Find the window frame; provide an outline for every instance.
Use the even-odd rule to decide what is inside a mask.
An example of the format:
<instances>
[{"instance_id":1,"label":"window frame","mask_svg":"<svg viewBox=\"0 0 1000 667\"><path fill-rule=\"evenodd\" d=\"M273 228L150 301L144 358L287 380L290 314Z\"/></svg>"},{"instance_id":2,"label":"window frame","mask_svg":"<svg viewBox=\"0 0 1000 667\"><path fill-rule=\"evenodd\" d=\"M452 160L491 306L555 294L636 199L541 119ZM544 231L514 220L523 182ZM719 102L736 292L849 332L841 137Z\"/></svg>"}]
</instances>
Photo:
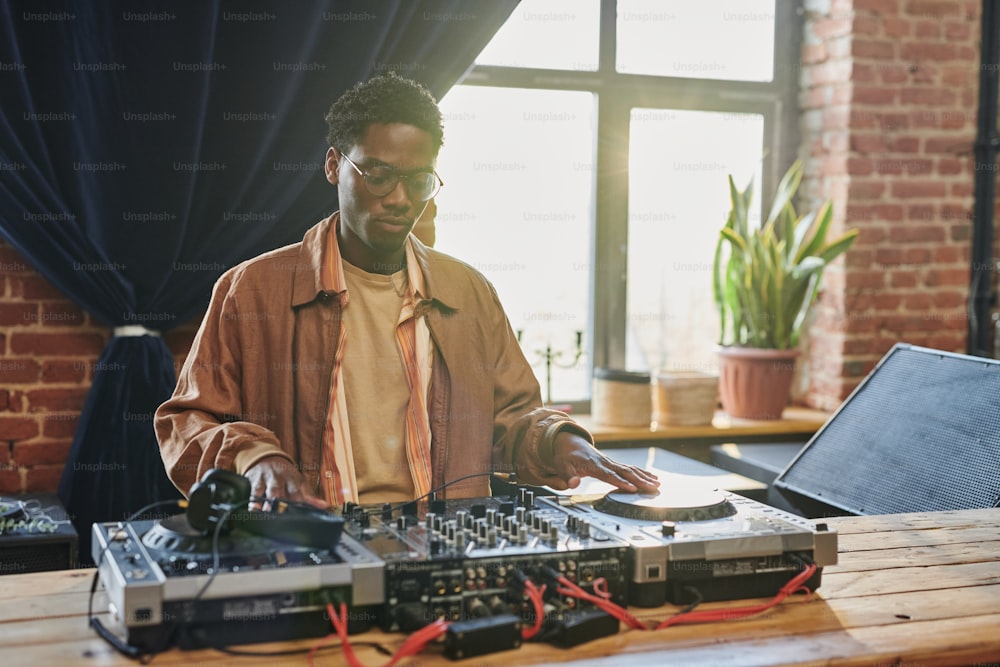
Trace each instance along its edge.
<instances>
[{"instance_id":1,"label":"window frame","mask_svg":"<svg viewBox=\"0 0 1000 667\"><path fill-rule=\"evenodd\" d=\"M559 70L483 65L474 65L459 85L586 91L596 94L598 120L595 147L595 217L591 226L591 308L587 318L589 335L585 335L584 360L592 367L625 368L627 315L628 151L630 113L633 108L668 109L763 114L764 134L762 181L758 192L773 192L778 180L799 152L798 74L801 68L801 51L804 13L801 0L775 0L774 71L772 81L756 82L629 74L615 71L617 0L600 0L600 38L598 71ZM589 412L589 401L561 401L556 396L554 402L567 405L575 412Z\"/></svg>"}]
</instances>

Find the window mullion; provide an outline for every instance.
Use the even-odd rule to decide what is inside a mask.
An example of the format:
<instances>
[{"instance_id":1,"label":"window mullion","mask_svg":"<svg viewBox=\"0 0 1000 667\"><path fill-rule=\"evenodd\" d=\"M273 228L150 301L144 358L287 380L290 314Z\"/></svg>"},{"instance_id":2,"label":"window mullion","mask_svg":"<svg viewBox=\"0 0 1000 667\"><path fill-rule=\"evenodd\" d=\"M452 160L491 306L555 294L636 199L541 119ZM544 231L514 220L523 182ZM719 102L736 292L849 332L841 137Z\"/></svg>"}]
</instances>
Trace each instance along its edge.
<instances>
[{"instance_id":1,"label":"window mullion","mask_svg":"<svg viewBox=\"0 0 1000 667\"><path fill-rule=\"evenodd\" d=\"M598 118L597 181L596 187L597 210L593 249L594 265L593 278L594 310L593 314L594 348L594 367L625 368L625 358L627 306L626 302L628 167L628 106L606 94L599 97Z\"/></svg>"}]
</instances>

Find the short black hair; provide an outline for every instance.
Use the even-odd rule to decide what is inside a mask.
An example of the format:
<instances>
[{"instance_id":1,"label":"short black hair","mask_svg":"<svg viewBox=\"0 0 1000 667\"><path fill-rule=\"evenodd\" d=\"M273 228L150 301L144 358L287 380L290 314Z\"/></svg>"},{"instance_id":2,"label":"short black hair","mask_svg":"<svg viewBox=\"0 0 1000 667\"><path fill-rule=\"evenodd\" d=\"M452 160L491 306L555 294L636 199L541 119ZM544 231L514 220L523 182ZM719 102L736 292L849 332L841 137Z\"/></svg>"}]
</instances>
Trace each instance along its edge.
<instances>
[{"instance_id":1,"label":"short black hair","mask_svg":"<svg viewBox=\"0 0 1000 667\"><path fill-rule=\"evenodd\" d=\"M362 140L371 124L403 123L414 126L427 132L432 138L435 156L443 143L442 116L436 100L424 86L390 71L355 85L334 102L325 116L329 129L327 136L329 145L343 151L348 151Z\"/></svg>"}]
</instances>

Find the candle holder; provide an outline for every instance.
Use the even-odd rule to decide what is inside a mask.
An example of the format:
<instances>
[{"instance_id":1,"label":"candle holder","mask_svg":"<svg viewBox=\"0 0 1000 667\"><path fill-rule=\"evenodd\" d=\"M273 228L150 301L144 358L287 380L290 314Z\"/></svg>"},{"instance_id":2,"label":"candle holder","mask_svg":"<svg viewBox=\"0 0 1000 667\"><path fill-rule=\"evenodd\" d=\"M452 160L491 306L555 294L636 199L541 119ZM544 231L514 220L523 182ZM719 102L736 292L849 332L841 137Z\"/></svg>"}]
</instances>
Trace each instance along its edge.
<instances>
[{"instance_id":1,"label":"candle holder","mask_svg":"<svg viewBox=\"0 0 1000 667\"><path fill-rule=\"evenodd\" d=\"M534 367L539 361L545 364L545 404L551 404L552 372L553 367L567 369L575 367L583 355L582 338L583 332L578 330L575 334L575 348L571 350L564 350L554 349L550 340L546 341L544 348L531 350L538 360L534 363L529 362ZM518 329L516 333L518 343L522 344L524 329ZM571 361L559 361L564 357L571 357Z\"/></svg>"}]
</instances>

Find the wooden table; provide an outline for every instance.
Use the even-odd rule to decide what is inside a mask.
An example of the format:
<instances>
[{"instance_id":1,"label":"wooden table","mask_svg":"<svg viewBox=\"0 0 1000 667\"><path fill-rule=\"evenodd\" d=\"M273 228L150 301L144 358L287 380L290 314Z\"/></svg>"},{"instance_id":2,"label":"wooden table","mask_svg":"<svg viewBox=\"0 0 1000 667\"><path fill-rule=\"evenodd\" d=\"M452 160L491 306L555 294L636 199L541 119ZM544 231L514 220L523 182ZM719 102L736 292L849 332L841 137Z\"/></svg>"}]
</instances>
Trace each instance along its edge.
<instances>
[{"instance_id":1,"label":"wooden table","mask_svg":"<svg viewBox=\"0 0 1000 667\"><path fill-rule=\"evenodd\" d=\"M575 661L576 666L757 665L795 664L818 665L1000 665L1000 509L975 510L829 519L831 526L839 531L840 563L825 570L821 588L808 602L800 595L753 619L701 625L677 626L655 632L625 631L566 651L545 645L528 644L520 649L451 663L434 647L402 665L445 664L487 666ZM0 577L0 658L4 667L62 665L120 665L135 664L115 653L88 629L84 621L92 569ZM233 657L209 650L186 652L173 650L155 657L153 665L305 665L305 657L267 658ZM404 638L375 631L354 637L355 641L376 641L395 651ZM309 648L313 640L242 647L258 650ZM387 658L360 646L356 653L364 665L383 665ZM642 619L660 619L676 610L669 605L658 610L635 610ZM316 662L322 665L345 664L340 653L327 651ZM746 602L705 603L702 608L732 607Z\"/></svg>"},{"instance_id":2,"label":"wooden table","mask_svg":"<svg viewBox=\"0 0 1000 667\"><path fill-rule=\"evenodd\" d=\"M655 446L708 463L711 459L710 446L725 443L799 442L804 444L830 418L830 413L808 408L791 406L785 409L781 420L753 420L733 418L718 410L710 425L696 426L669 426L654 424L642 427L620 427L594 424L589 415L574 415L574 419L591 432L598 447L604 449L644 446Z\"/></svg>"}]
</instances>

